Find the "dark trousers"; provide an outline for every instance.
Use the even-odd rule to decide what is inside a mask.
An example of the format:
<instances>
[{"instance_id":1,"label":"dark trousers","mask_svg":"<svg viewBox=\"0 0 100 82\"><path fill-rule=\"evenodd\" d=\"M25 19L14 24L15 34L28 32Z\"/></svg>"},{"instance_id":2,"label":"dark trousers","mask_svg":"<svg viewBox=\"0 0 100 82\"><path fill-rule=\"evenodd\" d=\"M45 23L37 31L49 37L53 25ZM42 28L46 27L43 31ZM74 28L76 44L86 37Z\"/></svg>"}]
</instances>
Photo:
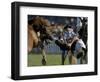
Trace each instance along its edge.
<instances>
[{"instance_id":1,"label":"dark trousers","mask_svg":"<svg viewBox=\"0 0 100 82\"><path fill-rule=\"evenodd\" d=\"M61 56L62 60L62 63L60 64L64 65L64 63L66 56L67 52L66 54L66 50L68 50L67 46L65 46L67 45L58 40L55 41L55 42L60 48L62 52L62 58Z\"/></svg>"}]
</instances>

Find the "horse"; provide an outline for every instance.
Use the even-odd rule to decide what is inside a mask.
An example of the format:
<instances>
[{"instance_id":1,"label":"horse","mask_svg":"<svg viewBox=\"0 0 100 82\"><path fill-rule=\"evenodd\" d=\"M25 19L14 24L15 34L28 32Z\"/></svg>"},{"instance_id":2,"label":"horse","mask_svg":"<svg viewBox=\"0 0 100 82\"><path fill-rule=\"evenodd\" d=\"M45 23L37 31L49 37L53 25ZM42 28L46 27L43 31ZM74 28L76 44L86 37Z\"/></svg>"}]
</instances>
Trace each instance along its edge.
<instances>
[{"instance_id":1,"label":"horse","mask_svg":"<svg viewBox=\"0 0 100 82\"><path fill-rule=\"evenodd\" d=\"M28 53L32 51L32 49L38 47L38 45L41 49L42 53L42 64L45 65L46 65L46 60L47 62L46 57L46 55L44 47L46 47L44 45L45 41L46 43L48 39L51 40L52 40L51 35L50 37L49 30L46 28L50 27L50 24L48 20L43 18L44 17L37 17L33 18L33 19L28 21Z\"/></svg>"}]
</instances>

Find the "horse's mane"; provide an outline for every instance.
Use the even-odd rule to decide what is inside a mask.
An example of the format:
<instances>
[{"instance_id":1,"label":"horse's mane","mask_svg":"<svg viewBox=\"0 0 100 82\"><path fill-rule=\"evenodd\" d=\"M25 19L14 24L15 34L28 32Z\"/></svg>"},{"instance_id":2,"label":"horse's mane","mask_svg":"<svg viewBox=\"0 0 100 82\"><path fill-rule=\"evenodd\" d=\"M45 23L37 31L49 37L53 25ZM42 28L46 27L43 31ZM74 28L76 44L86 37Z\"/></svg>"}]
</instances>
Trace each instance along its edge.
<instances>
[{"instance_id":1,"label":"horse's mane","mask_svg":"<svg viewBox=\"0 0 100 82\"><path fill-rule=\"evenodd\" d=\"M46 19L42 17L37 16L37 17L34 18L28 21L29 26L30 25L34 24L35 25L39 25L50 26L50 22Z\"/></svg>"}]
</instances>

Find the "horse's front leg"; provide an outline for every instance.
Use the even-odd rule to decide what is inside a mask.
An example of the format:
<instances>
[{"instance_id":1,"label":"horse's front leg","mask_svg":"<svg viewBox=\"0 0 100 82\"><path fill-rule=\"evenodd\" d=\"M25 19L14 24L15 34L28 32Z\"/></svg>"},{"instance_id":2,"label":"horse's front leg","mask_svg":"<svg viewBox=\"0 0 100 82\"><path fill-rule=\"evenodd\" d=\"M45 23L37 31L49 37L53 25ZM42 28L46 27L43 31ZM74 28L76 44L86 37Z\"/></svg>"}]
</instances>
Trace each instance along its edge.
<instances>
[{"instance_id":1,"label":"horse's front leg","mask_svg":"<svg viewBox=\"0 0 100 82\"><path fill-rule=\"evenodd\" d=\"M42 64L45 65L46 65L47 62L45 49L44 48L40 49L42 50Z\"/></svg>"}]
</instances>

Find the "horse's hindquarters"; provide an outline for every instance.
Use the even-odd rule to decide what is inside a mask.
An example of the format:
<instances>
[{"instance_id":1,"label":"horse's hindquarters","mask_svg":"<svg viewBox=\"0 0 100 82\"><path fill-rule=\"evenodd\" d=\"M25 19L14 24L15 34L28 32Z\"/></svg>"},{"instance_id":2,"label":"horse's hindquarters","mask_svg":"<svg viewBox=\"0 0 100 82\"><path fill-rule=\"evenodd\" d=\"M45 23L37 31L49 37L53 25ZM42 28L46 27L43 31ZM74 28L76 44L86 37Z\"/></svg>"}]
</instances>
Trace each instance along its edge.
<instances>
[{"instance_id":1,"label":"horse's hindquarters","mask_svg":"<svg viewBox=\"0 0 100 82\"><path fill-rule=\"evenodd\" d=\"M32 49L33 48L37 46L38 44L38 40L39 42L38 38L36 34L36 32L34 32L34 30L30 27L28 27L28 51L29 53Z\"/></svg>"}]
</instances>

